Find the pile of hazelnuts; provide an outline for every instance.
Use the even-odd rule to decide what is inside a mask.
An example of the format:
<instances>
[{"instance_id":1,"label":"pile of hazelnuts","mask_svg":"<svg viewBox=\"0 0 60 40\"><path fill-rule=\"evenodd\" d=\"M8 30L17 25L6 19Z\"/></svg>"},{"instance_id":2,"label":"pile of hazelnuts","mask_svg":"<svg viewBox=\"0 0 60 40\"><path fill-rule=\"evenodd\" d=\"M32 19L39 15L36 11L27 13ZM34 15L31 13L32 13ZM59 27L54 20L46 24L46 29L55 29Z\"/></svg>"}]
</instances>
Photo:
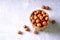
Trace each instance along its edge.
<instances>
[{"instance_id":1,"label":"pile of hazelnuts","mask_svg":"<svg viewBox=\"0 0 60 40\"><path fill-rule=\"evenodd\" d=\"M32 24L32 26L34 29L33 33L36 34L38 34L38 30L44 30L48 24L49 18L49 16L45 11L41 10L36 10L32 12L30 16L30 20ZM48 6L42 5L42 9L50 10L49 9L51 8ZM28 31L29 33L30 29L27 25L22 26L24 27L25 31ZM54 24L57 22L54 20L51 21L53 25ZM18 34L22 34L22 31L20 30L19 29Z\"/></svg>"},{"instance_id":2,"label":"pile of hazelnuts","mask_svg":"<svg viewBox=\"0 0 60 40\"><path fill-rule=\"evenodd\" d=\"M41 30L41 28L45 28L47 26L49 18L48 14L44 11L42 10L37 10L33 11L30 17L30 20L33 26L33 28L37 27L38 28Z\"/></svg>"}]
</instances>

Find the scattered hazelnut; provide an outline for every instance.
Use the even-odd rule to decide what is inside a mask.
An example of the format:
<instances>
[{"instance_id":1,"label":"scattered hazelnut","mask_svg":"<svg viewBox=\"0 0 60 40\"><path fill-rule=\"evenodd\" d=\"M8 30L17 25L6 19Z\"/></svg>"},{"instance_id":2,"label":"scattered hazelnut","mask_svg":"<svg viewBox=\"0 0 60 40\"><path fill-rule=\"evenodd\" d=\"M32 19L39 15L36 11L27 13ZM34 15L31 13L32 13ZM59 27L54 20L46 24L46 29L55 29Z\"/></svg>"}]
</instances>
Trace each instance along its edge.
<instances>
[{"instance_id":1,"label":"scattered hazelnut","mask_svg":"<svg viewBox=\"0 0 60 40\"><path fill-rule=\"evenodd\" d=\"M18 34L22 34L22 33L19 29Z\"/></svg>"},{"instance_id":2,"label":"scattered hazelnut","mask_svg":"<svg viewBox=\"0 0 60 40\"><path fill-rule=\"evenodd\" d=\"M42 9L50 10L48 9L50 9L49 6L42 5Z\"/></svg>"},{"instance_id":3,"label":"scattered hazelnut","mask_svg":"<svg viewBox=\"0 0 60 40\"><path fill-rule=\"evenodd\" d=\"M25 25L22 27L27 28L27 26Z\"/></svg>"},{"instance_id":4,"label":"scattered hazelnut","mask_svg":"<svg viewBox=\"0 0 60 40\"><path fill-rule=\"evenodd\" d=\"M38 32L37 28L34 28L34 29L33 33L36 34L38 34Z\"/></svg>"},{"instance_id":5,"label":"scattered hazelnut","mask_svg":"<svg viewBox=\"0 0 60 40\"><path fill-rule=\"evenodd\" d=\"M25 28L25 31L30 31L30 29L29 28Z\"/></svg>"},{"instance_id":6,"label":"scattered hazelnut","mask_svg":"<svg viewBox=\"0 0 60 40\"><path fill-rule=\"evenodd\" d=\"M45 5L42 5L42 9L45 9Z\"/></svg>"},{"instance_id":7,"label":"scattered hazelnut","mask_svg":"<svg viewBox=\"0 0 60 40\"><path fill-rule=\"evenodd\" d=\"M47 24L47 22L45 21L42 23L45 27Z\"/></svg>"},{"instance_id":8,"label":"scattered hazelnut","mask_svg":"<svg viewBox=\"0 0 60 40\"><path fill-rule=\"evenodd\" d=\"M38 32L36 31L32 32L35 34L38 34Z\"/></svg>"},{"instance_id":9,"label":"scattered hazelnut","mask_svg":"<svg viewBox=\"0 0 60 40\"><path fill-rule=\"evenodd\" d=\"M57 22L54 20L52 20L52 24L55 24Z\"/></svg>"},{"instance_id":10,"label":"scattered hazelnut","mask_svg":"<svg viewBox=\"0 0 60 40\"><path fill-rule=\"evenodd\" d=\"M24 26L25 31L29 31L31 30L27 27L29 26L24 25Z\"/></svg>"},{"instance_id":11,"label":"scattered hazelnut","mask_svg":"<svg viewBox=\"0 0 60 40\"><path fill-rule=\"evenodd\" d=\"M46 6L46 10L49 10L49 6Z\"/></svg>"}]
</instances>

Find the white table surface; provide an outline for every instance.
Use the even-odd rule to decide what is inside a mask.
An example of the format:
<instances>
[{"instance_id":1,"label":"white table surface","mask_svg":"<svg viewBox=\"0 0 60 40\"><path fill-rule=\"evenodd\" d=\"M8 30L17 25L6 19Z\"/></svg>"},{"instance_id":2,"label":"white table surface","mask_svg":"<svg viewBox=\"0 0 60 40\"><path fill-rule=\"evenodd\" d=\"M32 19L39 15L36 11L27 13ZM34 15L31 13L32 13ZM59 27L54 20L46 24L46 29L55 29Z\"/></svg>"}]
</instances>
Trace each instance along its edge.
<instances>
[{"instance_id":1,"label":"white table surface","mask_svg":"<svg viewBox=\"0 0 60 40\"><path fill-rule=\"evenodd\" d=\"M0 40L60 40L60 0L0 0ZM40 33L36 35L34 34L33 33L33 29L31 23L30 25L29 17L31 12L36 9L41 9L41 7L43 4L47 6L47 5L52 9L50 10L45 10L49 15L50 20L56 19L54 20L56 20L56 24L52 25L51 22L46 29L47 30L41 31L38 32ZM28 25L31 30L32 31L28 32L24 31L23 25ZM22 35L18 35L17 32L19 30L20 30L24 33Z\"/></svg>"}]
</instances>

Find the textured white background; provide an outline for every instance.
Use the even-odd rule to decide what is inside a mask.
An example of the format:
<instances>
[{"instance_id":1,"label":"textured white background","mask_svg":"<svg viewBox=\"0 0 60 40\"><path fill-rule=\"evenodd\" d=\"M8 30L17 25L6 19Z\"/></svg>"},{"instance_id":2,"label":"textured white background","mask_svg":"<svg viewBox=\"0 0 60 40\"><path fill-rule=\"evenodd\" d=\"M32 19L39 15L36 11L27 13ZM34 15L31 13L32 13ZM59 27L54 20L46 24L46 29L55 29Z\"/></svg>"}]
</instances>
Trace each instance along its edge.
<instances>
[{"instance_id":1,"label":"textured white background","mask_svg":"<svg viewBox=\"0 0 60 40\"><path fill-rule=\"evenodd\" d=\"M60 40L60 0L0 0L0 40ZM57 23L53 25L50 23L49 24L47 28L46 29L46 30L38 32L40 33L36 35L32 33L33 31L33 29L30 23L29 18L31 12L36 9L41 9L41 6L44 5L42 4L47 5L52 8L50 9L52 10L45 10L49 15L50 20L55 19ZM31 30L32 31L28 32L24 31L23 26L24 25L26 25L24 24L28 25ZM22 35L18 35L17 32L19 30L20 30L24 33Z\"/></svg>"}]
</instances>

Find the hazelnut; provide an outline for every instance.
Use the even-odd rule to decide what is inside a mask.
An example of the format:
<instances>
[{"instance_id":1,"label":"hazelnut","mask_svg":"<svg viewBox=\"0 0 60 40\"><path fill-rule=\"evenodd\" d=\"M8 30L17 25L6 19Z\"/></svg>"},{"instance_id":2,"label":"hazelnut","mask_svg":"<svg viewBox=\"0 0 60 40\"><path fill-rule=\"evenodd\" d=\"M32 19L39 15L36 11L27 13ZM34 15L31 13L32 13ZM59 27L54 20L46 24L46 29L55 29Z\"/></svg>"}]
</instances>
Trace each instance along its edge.
<instances>
[{"instance_id":1,"label":"hazelnut","mask_svg":"<svg viewBox=\"0 0 60 40\"><path fill-rule=\"evenodd\" d=\"M36 22L35 24L34 22L34 26L37 26Z\"/></svg>"},{"instance_id":2,"label":"hazelnut","mask_svg":"<svg viewBox=\"0 0 60 40\"><path fill-rule=\"evenodd\" d=\"M47 26L47 22L45 21L44 20L42 24L45 26Z\"/></svg>"},{"instance_id":3,"label":"hazelnut","mask_svg":"<svg viewBox=\"0 0 60 40\"><path fill-rule=\"evenodd\" d=\"M37 23L37 26L40 27L41 25L41 23Z\"/></svg>"},{"instance_id":4,"label":"hazelnut","mask_svg":"<svg viewBox=\"0 0 60 40\"><path fill-rule=\"evenodd\" d=\"M43 16L38 17L40 18L41 21L43 18Z\"/></svg>"},{"instance_id":5,"label":"hazelnut","mask_svg":"<svg viewBox=\"0 0 60 40\"><path fill-rule=\"evenodd\" d=\"M39 17L42 15L40 14L36 15Z\"/></svg>"},{"instance_id":6,"label":"hazelnut","mask_svg":"<svg viewBox=\"0 0 60 40\"><path fill-rule=\"evenodd\" d=\"M45 5L42 5L42 9L45 9Z\"/></svg>"},{"instance_id":7,"label":"hazelnut","mask_svg":"<svg viewBox=\"0 0 60 40\"><path fill-rule=\"evenodd\" d=\"M31 20L35 18L34 17L33 14L30 18Z\"/></svg>"},{"instance_id":8,"label":"hazelnut","mask_svg":"<svg viewBox=\"0 0 60 40\"><path fill-rule=\"evenodd\" d=\"M25 28L25 31L30 31L30 29L29 28Z\"/></svg>"},{"instance_id":9,"label":"hazelnut","mask_svg":"<svg viewBox=\"0 0 60 40\"><path fill-rule=\"evenodd\" d=\"M35 21L36 20L32 19L32 23L35 23Z\"/></svg>"},{"instance_id":10,"label":"hazelnut","mask_svg":"<svg viewBox=\"0 0 60 40\"><path fill-rule=\"evenodd\" d=\"M34 19L37 19L37 17L38 16L34 15Z\"/></svg>"},{"instance_id":11,"label":"hazelnut","mask_svg":"<svg viewBox=\"0 0 60 40\"><path fill-rule=\"evenodd\" d=\"M55 24L57 22L54 20L52 20L52 24Z\"/></svg>"},{"instance_id":12,"label":"hazelnut","mask_svg":"<svg viewBox=\"0 0 60 40\"><path fill-rule=\"evenodd\" d=\"M38 32L37 31L33 31L34 34L38 34Z\"/></svg>"},{"instance_id":13,"label":"hazelnut","mask_svg":"<svg viewBox=\"0 0 60 40\"><path fill-rule=\"evenodd\" d=\"M47 16L45 15L47 14L43 14L43 17Z\"/></svg>"},{"instance_id":14,"label":"hazelnut","mask_svg":"<svg viewBox=\"0 0 60 40\"><path fill-rule=\"evenodd\" d=\"M49 10L49 6L46 6L46 10Z\"/></svg>"},{"instance_id":15,"label":"hazelnut","mask_svg":"<svg viewBox=\"0 0 60 40\"><path fill-rule=\"evenodd\" d=\"M36 19L36 23L39 23L41 21L38 19Z\"/></svg>"},{"instance_id":16,"label":"hazelnut","mask_svg":"<svg viewBox=\"0 0 60 40\"><path fill-rule=\"evenodd\" d=\"M25 25L22 27L27 28L27 26Z\"/></svg>"},{"instance_id":17,"label":"hazelnut","mask_svg":"<svg viewBox=\"0 0 60 40\"><path fill-rule=\"evenodd\" d=\"M36 15L40 13L40 10L37 10L37 11L33 13Z\"/></svg>"},{"instance_id":18,"label":"hazelnut","mask_svg":"<svg viewBox=\"0 0 60 40\"><path fill-rule=\"evenodd\" d=\"M42 13L42 14L46 14L43 10Z\"/></svg>"},{"instance_id":19,"label":"hazelnut","mask_svg":"<svg viewBox=\"0 0 60 40\"><path fill-rule=\"evenodd\" d=\"M38 13L34 12L35 15L38 15L36 14Z\"/></svg>"},{"instance_id":20,"label":"hazelnut","mask_svg":"<svg viewBox=\"0 0 60 40\"><path fill-rule=\"evenodd\" d=\"M24 26L25 31L29 31L31 30L27 27L29 26L24 25Z\"/></svg>"},{"instance_id":21,"label":"hazelnut","mask_svg":"<svg viewBox=\"0 0 60 40\"><path fill-rule=\"evenodd\" d=\"M34 15L37 15L38 14L35 10L34 13Z\"/></svg>"},{"instance_id":22,"label":"hazelnut","mask_svg":"<svg viewBox=\"0 0 60 40\"><path fill-rule=\"evenodd\" d=\"M18 34L22 34L22 33L19 29Z\"/></svg>"},{"instance_id":23,"label":"hazelnut","mask_svg":"<svg viewBox=\"0 0 60 40\"><path fill-rule=\"evenodd\" d=\"M41 22L45 21L44 17L41 21L43 21Z\"/></svg>"},{"instance_id":24,"label":"hazelnut","mask_svg":"<svg viewBox=\"0 0 60 40\"><path fill-rule=\"evenodd\" d=\"M34 29L33 33L36 34L38 34L38 32L37 28L34 28Z\"/></svg>"},{"instance_id":25,"label":"hazelnut","mask_svg":"<svg viewBox=\"0 0 60 40\"><path fill-rule=\"evenodd\" d=\"M48 14L45 15L48 17Z\"/></svg>"},{"instance_id":26,"label":"hazelnut","mask_svg":"<svg viewBox=\"0 0 60 40\"><path fill-rule=\"evenodd\" d=\"M48 20L48 17L45 17L45 20Z\"/></svg>"},{"instance_id":27,"label":"hazelnut","mask_svg":"<svg viewBox=\"0 0 60 40\"><path fill-rule=\"evenodd\" d=\"M38 14L42 12L39 10L37 10L36 13L38 13Z\"/></svg>"}]
</instances>

